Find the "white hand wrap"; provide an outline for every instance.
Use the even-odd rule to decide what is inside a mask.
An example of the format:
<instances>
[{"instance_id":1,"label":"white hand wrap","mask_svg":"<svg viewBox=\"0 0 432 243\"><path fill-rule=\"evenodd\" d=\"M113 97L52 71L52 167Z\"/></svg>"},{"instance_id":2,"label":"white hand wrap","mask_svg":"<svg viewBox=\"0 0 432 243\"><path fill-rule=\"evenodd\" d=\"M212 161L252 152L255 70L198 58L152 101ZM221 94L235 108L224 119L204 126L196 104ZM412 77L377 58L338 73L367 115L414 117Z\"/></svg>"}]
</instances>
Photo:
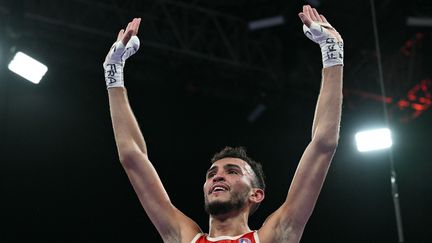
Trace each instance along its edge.
<instances>
[{"instance_id":1,"label":"white hand wrap","mask_svg":"<svg viewBox=\"0 0 432 243\"><path fill-rule=\"evenodd\" d=\"M319 44L321 49L322 55L323 66L324 68L337 65L343 65L343 41L337 41L336 38L331 35L324 27L333 28L329 23L323 23L319 24L313 21L309 28L305 25L303 25L303 30L306 36L314 42Z\"/></svg>"},{"instance_id":2,"label":"white hand wrap","mask_svg":"<svg viewBox=\"0 0 432 243\"><path fill-rule=\"evenodd\" d=\"M127 59L138 51L140 44L140 42L137 36L132 36L126 46L120 41L115 42L111 48L103 64L107 88L120 87L124 87L123 70L125 63Z\"/></svg>"}]
</instances>

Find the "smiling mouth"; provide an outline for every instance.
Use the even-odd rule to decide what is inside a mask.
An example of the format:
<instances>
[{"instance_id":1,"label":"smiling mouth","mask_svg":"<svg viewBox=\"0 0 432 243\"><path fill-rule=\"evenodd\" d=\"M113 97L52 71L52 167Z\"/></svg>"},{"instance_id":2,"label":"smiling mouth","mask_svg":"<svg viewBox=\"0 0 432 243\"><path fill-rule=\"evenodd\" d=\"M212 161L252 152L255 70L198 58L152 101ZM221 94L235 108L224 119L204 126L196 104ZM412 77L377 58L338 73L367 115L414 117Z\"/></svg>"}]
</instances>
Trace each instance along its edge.
<instances>
[{"instance_id":1,"label":"smiling mouth","mask_svg":"<svg viewBox=\"0 0 432 243\"><path fill-rule=\"evenodd\" d=\"M219 186L215 186L210 190L209 194L218 193L216 194L220 193L229 191L228 190L228 187L224 186L223 186L217 185Z\"/></svg>"}]
</instances>

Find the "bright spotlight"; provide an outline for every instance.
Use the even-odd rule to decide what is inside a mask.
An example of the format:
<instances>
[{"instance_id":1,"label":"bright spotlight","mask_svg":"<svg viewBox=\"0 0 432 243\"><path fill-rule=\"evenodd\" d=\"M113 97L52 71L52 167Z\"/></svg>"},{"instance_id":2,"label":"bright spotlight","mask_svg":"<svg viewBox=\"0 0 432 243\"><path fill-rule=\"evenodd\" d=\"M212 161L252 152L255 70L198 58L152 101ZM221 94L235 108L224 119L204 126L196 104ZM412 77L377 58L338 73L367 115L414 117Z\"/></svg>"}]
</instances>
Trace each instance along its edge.
<instances>
[{"instance_id":1,"label":"bright spotlight","mask_svg":"<svg viewBox=\"0 0 432 243\"><path fill-rule=\"evenodd\" d=\"M47 71L48 70L47 66L43 64L31 57L21 52L17 52L8 66L9 70L19 75L33 83L38 84Z\"/></svg>"},{"instance_id":2,"label":"bright spotlight","mask_svg":"<svg viewBox=\"0 0 432 243\"><path fill-rule=\"evenodd\" d=\"M358 151L362 152L366 152L371 151L384 149L388 148L392 146L391 132L388 128L384 128L382 129L370 130L366 131L358 132L355 136L356 143Z\"/></svg>"}]
</instances>

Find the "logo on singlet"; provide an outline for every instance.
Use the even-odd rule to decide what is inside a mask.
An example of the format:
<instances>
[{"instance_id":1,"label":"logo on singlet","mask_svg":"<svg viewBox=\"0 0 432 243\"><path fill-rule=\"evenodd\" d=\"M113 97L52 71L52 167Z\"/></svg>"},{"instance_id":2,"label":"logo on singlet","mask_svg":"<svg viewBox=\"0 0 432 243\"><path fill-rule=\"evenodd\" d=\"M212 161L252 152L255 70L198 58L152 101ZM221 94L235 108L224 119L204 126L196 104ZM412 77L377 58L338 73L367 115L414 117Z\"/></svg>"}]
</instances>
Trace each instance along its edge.
<instances>
[{"instance_id":1,"label":"logo on singlet","mask_svg":"<svg viewBox=\"0 0 432 243\"><path fill-rule=\"evenodd\" d=\"M248 239L246 238L241 238L240 240L239 238L239 243L250 243L252 242Z\"/></svg>"}]
</instances>

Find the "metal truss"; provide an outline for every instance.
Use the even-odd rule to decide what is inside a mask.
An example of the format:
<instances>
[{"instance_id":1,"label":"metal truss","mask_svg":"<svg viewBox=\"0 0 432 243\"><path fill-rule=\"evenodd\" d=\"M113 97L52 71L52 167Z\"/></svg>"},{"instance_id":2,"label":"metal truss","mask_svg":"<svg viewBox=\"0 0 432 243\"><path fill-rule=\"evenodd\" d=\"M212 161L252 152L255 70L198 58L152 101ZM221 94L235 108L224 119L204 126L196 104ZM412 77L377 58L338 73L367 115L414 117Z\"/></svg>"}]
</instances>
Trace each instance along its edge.
<instances>
[{"instance_id":1,"label":"metal truss","mask_svg":"<svg viewBox=\"0 0 432 243\"><path fill-rule=\"evenodd\" d=\"M279 60L281 45L277 38L273 38L267 35L248 32L247 22L239 18L197 6L197 5L171 1L116 1L75 0L69 1L63 0L61 1L21 1L22 7L15 3L13 8L21 8L20 13L24 20L43 27L28 29L28 35L35 36L35 32L44 31L43 36L51 38L57 38L65 42L72 41L76 43L77 39L87 40L88 38L110 40L116 36L116 32L126 24L133 17L142 17L140 35L142 45L148 47L176 53L210 61L261 71L268 72L269 60ZM72 33L83 38L73 38ZM56 33L50 33L53 27ZM0 6L4 13L5 6Z\"/></svg>"}]
</instances>

